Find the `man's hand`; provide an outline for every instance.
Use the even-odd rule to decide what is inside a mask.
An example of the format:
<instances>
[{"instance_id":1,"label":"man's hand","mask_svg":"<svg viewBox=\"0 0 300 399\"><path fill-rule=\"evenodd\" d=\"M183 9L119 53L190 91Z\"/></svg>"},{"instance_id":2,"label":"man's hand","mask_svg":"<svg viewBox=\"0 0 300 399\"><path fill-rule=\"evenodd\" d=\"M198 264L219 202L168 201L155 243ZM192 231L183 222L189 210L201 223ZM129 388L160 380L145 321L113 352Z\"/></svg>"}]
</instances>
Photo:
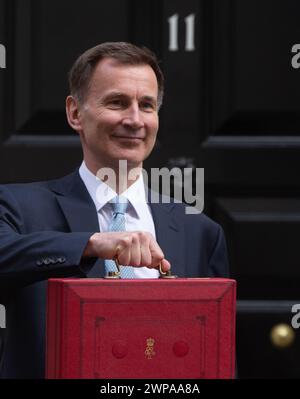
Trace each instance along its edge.
<instances>
[{"instance_id":1,"label":"man's hand","mask_svg":"<svg viewBox=\"0 0 300 399\"><path fill-rule=\"evenodd\" d=\"M84 257L96 257L106 259L113 259L117 258L119 263L124 266L128 265L137 267L141 267L145 266L149 268L157 268L161 262L161 270L165 272L169 270L171 266L169 262L165 259L162 251L155 239L150 233L137 231L133 232L115 232L95 233L90 238L83 254Z\"/></svg>"}]
</instances>

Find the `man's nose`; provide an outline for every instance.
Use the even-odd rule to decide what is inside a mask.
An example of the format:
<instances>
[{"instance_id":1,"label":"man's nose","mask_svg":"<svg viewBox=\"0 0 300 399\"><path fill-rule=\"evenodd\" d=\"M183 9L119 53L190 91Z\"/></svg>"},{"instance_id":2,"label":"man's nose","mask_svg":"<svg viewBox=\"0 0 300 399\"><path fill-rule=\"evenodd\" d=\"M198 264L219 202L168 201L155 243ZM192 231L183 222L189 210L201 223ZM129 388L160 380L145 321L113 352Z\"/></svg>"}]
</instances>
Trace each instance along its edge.
<instances>
[{"instance_id":1,"label":"man's nose","mask_svg":"<svg viewBox=\"0 0 300 399\"><path fill-rule=\"evenodd\" d=\"M123 119L123 125L129 127L133 129L138 129L143 128L144 124L140 110L138 104L132 104L131 106L127 108L125 115Z\"/></svg>"}]
</instances>

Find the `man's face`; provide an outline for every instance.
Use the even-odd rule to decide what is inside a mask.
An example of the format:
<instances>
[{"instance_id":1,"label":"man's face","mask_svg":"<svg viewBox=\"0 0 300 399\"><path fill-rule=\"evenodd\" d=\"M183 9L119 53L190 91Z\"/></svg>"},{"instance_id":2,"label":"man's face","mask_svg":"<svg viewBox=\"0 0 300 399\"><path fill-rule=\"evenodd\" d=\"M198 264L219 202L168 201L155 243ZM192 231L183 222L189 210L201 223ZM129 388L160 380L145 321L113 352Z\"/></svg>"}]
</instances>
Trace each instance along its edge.
<instances>
[{"instance_id":1,"label":"man's face","mask_svg":"<svg viewBox=\"0 0 300 399\"><path fill-rule=\"evenodd\" d=\"M158 90L156 75L149 65L131 65L121 64L112 58L106 58L99 62L94 71L84 103L79 107L78 118L79 124L77 130L81 137L85 161L90 169L95 172L102 167L108 167L117 168L119 160L127 160L129 168L141 166L144 159L148 157L154 146L158 129L158 106L157 102Z\"/></svg>"}]
</instances>

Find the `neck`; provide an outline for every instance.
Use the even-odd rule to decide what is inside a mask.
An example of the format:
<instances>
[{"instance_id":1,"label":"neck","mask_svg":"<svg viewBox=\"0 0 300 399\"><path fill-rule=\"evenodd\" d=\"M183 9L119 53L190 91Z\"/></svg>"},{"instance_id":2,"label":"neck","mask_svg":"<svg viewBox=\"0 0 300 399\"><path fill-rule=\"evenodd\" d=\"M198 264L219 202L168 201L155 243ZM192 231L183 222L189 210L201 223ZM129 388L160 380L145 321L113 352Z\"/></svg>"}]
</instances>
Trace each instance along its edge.
<instances>
[{"instance_id":1,"label":"neck","mask_svg":"<svg viewBox=\"0 0 300 399\"><path fill-rule=\"evenodd\" d=\"M118 194L120 194L127 190L130 186L136 182L142 172L142 163L138 165L132 165L126 160L119 160L117 165L113 165L107 166L96 164L98 165L92 164L86 160L84 161L87 167L90 171L92 173L108 185Z\"/></svg>"}]
</instances>

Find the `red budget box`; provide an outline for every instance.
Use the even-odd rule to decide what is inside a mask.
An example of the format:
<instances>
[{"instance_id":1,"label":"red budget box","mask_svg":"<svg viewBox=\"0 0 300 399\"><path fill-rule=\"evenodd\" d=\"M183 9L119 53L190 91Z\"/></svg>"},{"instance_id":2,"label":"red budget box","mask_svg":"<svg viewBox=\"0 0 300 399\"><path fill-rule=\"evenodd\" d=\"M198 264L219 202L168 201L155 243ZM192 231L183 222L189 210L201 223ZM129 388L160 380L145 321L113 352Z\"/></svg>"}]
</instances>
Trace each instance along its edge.
<instances>
[{"instance_id":1,"label":"red budget box","mask_svg":"<svg viewBox=\"0 0 300 399\"><path fill-rule=\"evenodd\" d=\"M50 279L48 285L46 372L46 378L83 378L87 379L158 378L202 379L207 378L233 378L235 370L235 328L236 306L236 284L235 280L216 278L194 278L186 279L141 279L119 280L97 279Z\"/></svg>"}]
</instances>

